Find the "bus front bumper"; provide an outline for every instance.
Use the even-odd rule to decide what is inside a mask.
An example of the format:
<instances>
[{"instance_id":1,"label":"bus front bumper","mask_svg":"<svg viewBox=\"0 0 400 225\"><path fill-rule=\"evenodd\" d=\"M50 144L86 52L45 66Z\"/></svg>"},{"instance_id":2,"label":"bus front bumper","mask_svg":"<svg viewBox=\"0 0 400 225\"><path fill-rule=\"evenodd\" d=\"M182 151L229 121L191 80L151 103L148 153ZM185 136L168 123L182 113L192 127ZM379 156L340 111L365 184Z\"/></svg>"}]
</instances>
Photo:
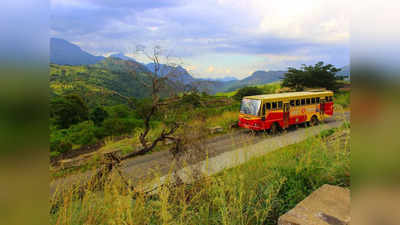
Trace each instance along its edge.
<instances>
[{"instance_id":1,"label":"bus front bumper","mask_svg":"<svg viewBox=\"0 0 400 225\"><path fill-rule=\"evenodd\" d=\"M253 120L248 120L241 118L240 118L238 122L238 126L244 128L254 130L265 130L266 128L263 121L261 119Z\"/></svg>"}]
</instances>

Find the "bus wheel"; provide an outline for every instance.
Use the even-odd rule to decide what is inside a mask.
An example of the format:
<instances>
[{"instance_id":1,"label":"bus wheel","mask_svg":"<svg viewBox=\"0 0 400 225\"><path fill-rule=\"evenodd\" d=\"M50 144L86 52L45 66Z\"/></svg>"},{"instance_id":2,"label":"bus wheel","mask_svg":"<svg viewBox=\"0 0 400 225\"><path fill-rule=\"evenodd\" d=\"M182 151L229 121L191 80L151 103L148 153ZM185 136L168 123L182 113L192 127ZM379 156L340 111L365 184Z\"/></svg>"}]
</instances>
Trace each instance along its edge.
<instances>
[{"instance_id":1,"label":"bus wheel","mask_svg":"<svg viewBox=\"0 0 400 225\"><path fill-rule=\"evenodd\" d=\"M314 115L313 115L310 121L310 126L314 126L318 125L319 122L317 117Z\"/></svg>"},{"instance_id":2,"label":"bus wheel","mask_svg":"<svg viewBox=\"0 0 400 225\"><path fill-rule=\"evenodd\" d=\"M277 123L273 123L270 128L270 133L271 135L275 135L278 134L279 130L279 125Z\"/></svg>"}]
</instances>

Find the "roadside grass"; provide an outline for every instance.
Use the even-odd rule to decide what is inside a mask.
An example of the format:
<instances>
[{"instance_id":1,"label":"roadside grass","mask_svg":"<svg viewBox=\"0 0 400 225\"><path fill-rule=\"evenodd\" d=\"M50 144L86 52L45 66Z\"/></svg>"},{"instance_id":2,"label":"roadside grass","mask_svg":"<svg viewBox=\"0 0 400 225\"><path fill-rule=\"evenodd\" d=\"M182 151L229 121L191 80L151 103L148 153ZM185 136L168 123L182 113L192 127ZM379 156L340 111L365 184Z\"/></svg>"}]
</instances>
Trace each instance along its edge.
<instances>
[{"instance_id":1,"label":"roadside grass","mask_svg":"<svg viewBox=\"0 0 400 225\"><path fill-rule=\"evenodd\" d=\"M223 171L213 176L205 176L190 184L183 184L176 186L171 183L160 186L155 194L147 194L129 189L125 185L124 181L116 173L102 186L104 191L100 192L87 188L84 194L80 196L72 190L64 194L63 199L57 206L52 208L50 215L50 224L187 224L276 224L278 217L293 207L312 192L326 183L346 187L350 187L350 158L349 135L338 135L348 132L348 128L343 127L328 131L299 143L288 146L251 160L237 167ZM140 189L141 184L136 184L135 188ZM330 137L343 137L333 139ZM51 198L52 203L56 202Z\"/></svg>"},{"instance_id":2,"label":"roadside grass","mask_svg":"<svg viewBox=\"0 0 400 225\"><path fill-rule=\"evenodd\" d=\"M214 116L207 118L206 122L206 126L209 127L213 127L218 126L222 127L226 132L230 127L230 126L236 122L237 122L238 118L238 112L236 111L225 111L220 115Z\"/></svg>"},{"instance_id":3,"label":"roadside grass","mask_svg":"<svg viewBox=\"0 0 400 225\"><path fill-rule=\"evenodd\" d=\"M342 91L334 94L334 100L335 104L341 105L344 109L346 109L350 107L350 91Z\"/></svg>"}]
</instances>

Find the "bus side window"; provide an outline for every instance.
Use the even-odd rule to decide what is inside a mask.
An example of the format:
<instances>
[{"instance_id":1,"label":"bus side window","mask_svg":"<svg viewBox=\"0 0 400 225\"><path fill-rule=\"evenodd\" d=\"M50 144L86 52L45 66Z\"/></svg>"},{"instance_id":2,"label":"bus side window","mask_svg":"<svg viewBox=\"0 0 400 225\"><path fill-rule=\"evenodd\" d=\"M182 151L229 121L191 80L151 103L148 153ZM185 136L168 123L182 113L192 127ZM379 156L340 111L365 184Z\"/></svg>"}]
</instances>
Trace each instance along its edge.
<instances>
[{"instance_id":1,"label":"bus side window","mask_svg":"<svg viewBox=\"0 0 400 225\"><path fill-rule=\"evenodd\" d=\"M332 101L333 100L331 95L330 97L329 95L329 101Z\"/></svg>"},{"instance_id":2,"label":"bus side window","mask_svg":"<svg viewBox=\"0 0 400 225\"><path fill-rule=\"evenodd\" d=\"M309 98L306 99L306 103L308 106L311 102L311 99Z\"/></svg>"},{"instance_id":3,"label":"bus side window","mask_svg":"<svg viewBox=\"0 0 400 225\"><path fill-rule=\"evenodd\" d=\"M276 102L272 102L272 109L276 109L277 107L277 103Z\"/></svg>"},{"instance_id":4,"label":"bus side window","mask_svg":"<svg viewBox=\"0 0 400 225\"><path fill-rule=\"evenodd\" d=\"M315 98L312 98L311 100L311 104L315 104Z\"/></svg>"},{"instance_id":5,"label":"bus side window","mask_svg":"<svg viewBox=\"0 0 400 225\"><path fill-rule=\"evenodd\" d=\"M300 104L300 100L296 100L296 106L299 106Z\"/></svg>"},{"instance_id":6,"label":"bus side window","mask_svg":"<svg viewBox=\"0 0 400 225\"><path fill-rule=\"evenodd\" d=\"M266 107L268 111L269 110L271 109L271 103L266 103Z\"/></svg>"},{"instance_id":7,"label":"bus side window","mask_svg":"<svg viewBox=\"0 0 400 225\"><path fill-rule=\"evenodd\" d=\"M290 100L290 106L295 106L295 101L294 100Z\"/></svg>"},{"instance_id":8,"label":"bus side window","mask_svg":"<svg viewBox=\"0 0 400 225\"><path fill-rule=\"evenodd\" d=\"M282 105L283 105L282 101L279 101L278 104L278 109L282 109Z\"/></svg>"},{"instance_id":9,"label":"bus side window","mask_svg":"<svg viewBox=\"0 0 400 225\"><path fill-rule=\"evenodd\" d=\"M301 105L305 105L305 99L301 99Z\"/></svg>"},{"instance_id":10,"label":"bus side window","mask_svg":"<svg viewBox=\"0 0 400 225\"><path fill-rule=\"evenodd\" d=\"M328 96L325 96L325 101L328 101Z\"/></svg>"},{"instance_id":11,"label":"bus side window","mask_svg":"<svg viewBox=\"0 0 400 225\"><path fill-rule=\"evenodd\" d=\"M266 112L266 104L263 104L262 112L262 116L265 116Z\"/></svg>"},{"instance_id":12,"label":"bus side window","mask_svg":"<svg viewBox=\"0 0 400 225\"><path fill-rule=\"evenodd\" d=\"M316 103L320 103L320 98L318 96L316 99Z\"/></svg>"}]
</instances>

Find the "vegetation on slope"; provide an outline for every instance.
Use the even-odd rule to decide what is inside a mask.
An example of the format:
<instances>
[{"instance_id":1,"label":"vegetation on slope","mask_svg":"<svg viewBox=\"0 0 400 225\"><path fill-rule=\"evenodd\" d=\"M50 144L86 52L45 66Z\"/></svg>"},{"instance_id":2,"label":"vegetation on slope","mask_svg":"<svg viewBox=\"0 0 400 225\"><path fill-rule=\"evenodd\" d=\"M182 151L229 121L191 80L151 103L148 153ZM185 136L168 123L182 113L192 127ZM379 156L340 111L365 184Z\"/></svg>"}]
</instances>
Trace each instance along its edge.
<instances>
[{"instance_id":1,"label":"vegetation on slope","mask_svg":"<svg viewBox=\"0 0 400 225\"><path fill-rule=\"evenodd\" d=\"M253 159L238 167L224 171L215 176L208 177L206 176L194 183L175 186L174 184L160 186L155 194L145 194L140 191L140 183L135 190L128 189L123 180L115 173L107 182L102 184L103 193L99 193L89 187L81 197L73 190L64 194L62 201L52 207L50 219L51 224L151 224L276 224L278 217L293 207L313 191L325 183L347 187L350 183L350 160L348 128L343 127L337 130L325 132L319 136L310 138L305 141L277 150L259 158ZM57 203L56 199L52 199L52 204Z\"/></svg>"}]
</instances>

